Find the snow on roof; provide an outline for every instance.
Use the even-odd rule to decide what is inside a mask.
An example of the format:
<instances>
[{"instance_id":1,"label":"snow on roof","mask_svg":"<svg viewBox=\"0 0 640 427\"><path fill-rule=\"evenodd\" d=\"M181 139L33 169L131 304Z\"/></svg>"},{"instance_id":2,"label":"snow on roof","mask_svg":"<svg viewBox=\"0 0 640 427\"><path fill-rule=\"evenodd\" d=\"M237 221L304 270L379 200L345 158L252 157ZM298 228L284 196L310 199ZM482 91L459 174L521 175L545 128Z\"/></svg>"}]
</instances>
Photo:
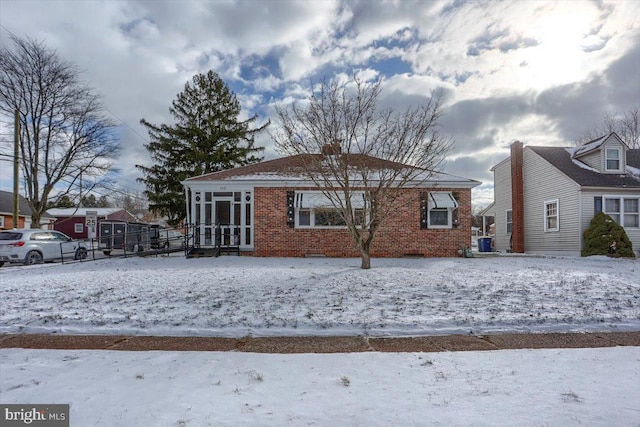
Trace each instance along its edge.
<instances>
[{"instance_id":1,"label":"snow on roof","mask_svg":"<svg viewBox=\"0 0 640 427\"><path fill-rule=\"evenodd\" d=\"M604 142L610 135L605 135L586 144L580 147L573 149L573 154L570 150L571 157L577 157L594 150L600 147Z\"/></svg>"},{"instance_id":2,"label":"snow on roof","mask_svg":"<svg viewBox=\"0 0 640 427\"><path fill-rule=\"evenodd\" d=\"M47 211L51 216L58 217L80 217L87 216L87 211L92 211L97 212L97 216L106 216L124 210L123 208L54 208Z\"/></svg>"},{"instance_id":3,"label":"snow on roof","mask_svg":"<svg viewBox=\"0 0 640 427\"><path fill-rule=\"evenodd\" d=\"M575 159L574 154L576 150L576 148L566 148L566 150L569 154L573 163L581 168L594 172L598 173L600 172L596 169L591 167L579 160Z\"/></svg>"}]
</instances>

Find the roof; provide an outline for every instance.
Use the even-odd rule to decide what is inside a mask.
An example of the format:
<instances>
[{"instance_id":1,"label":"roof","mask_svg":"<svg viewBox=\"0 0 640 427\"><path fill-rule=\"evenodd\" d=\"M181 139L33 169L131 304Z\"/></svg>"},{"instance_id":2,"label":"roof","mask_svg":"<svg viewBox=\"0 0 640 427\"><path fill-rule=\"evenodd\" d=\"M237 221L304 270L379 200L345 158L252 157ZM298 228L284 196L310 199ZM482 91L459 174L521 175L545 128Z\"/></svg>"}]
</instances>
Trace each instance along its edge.
<instances>
[{"instance_id":1,"label":"roof","mask_svg":"<svg viewBox=\"0 0 640 427\"><path fill-rule=\"evenodd\" d=\"M122 208L92 208L53 208L48 210L48 212L51 216L58 217L82 217L87 216L87 211L92 211L97 212L97 216L101 217L105 217L114 213L125 210Z\"/></svg>"},{"instance_id":2,"label":"roof","mask_svg":"<svg viewBox=\"0 0 640 427\"><path fill-rule=\"evenodd\" d=\"M261 162L189 178L182 183L240 180L263 181L306 180L305 173L309 166L318 162L327 156L320 154L301 154ZM393 169L402 169L410 167L399 163L361 154L344 154L341 158L346 158L349 163L355 166L365 165L369 168L374 170ZM480 183L477 181L444 173L431 171L423 169L424 173L428 175L429 181L437 181L456 182L475 185Z\"/></svg>"},{"instance_id":3,"label":"roof","mask_svg":"<svg viewBox=\"0 0 640 427\"><path fill-rule=\"evenodd\" d=\"M578 157L590 152L594 151L600 148L610 137L615 136L617 140L626 146L625 142L614 132L600 137L590 141L583 145L575 149L574 148L573 156Z\"/></svg>"},{"instance_id":4,"label":"roof","mask_svg":"<svg viewBox=\"0 0 640 427\"><path fill-rule=\"evenodd\" d=\"M0 191L0 213L13 214L13 192ZM32 212L29 206L28 202L24 197L19 195L18 198L18 209L19 215L24 216L31 216Z\"/></svg>"},{"instance_id":5,"label":"roof","mask_svg":"<svg viewBox=\"0 0 640 427\"><path fill-rule=\"evenodd\" d=\"M636 188L640 188L640 176L636 176L629 174L624 175L610 174L602 174L583 163L577 160L572 159L570 152L573 148L553 147L527 146L529 148L581 186L586 187ZM633 168L640 169L640 149L629 149L627 152L627 165Z\"/></svg>"}]
</instances>

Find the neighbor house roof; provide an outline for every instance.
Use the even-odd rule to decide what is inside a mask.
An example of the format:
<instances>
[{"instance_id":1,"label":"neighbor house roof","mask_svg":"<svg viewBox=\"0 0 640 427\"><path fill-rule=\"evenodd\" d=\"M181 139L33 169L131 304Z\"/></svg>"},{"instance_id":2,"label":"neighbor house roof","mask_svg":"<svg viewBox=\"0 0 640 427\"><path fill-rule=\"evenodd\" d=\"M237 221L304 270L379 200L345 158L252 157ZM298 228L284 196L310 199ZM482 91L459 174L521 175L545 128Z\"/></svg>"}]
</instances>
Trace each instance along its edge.
<instances>
[{"instance_id":1,"label":"neighbor house roof","mask_svg":"<svg viewBox=\"0 0 640 427\"><path fill-rule=\"evenodd\" d=\"M0 213L13 215L13 192L0 191ZM18 198L18 209L19 215L24 216L31 216L32 212L30 208L27 200L23 197L19 195Z\"/></svg>"},{"instance_id":2,"label":"neighbor house roof","mask_svg":"<svg viewBox=\"0 0 640 427\"><path fill-rule=\"evenodd\" d=\"M560 147L553 147L527 146L533 151L577 183L584 187L636 188L640 188L640 175L632 174L619 175L615 174L604 174L599 172L578 160L572 159L570 151L574 151L573 149ZM627 152L627 165L632 168L640 170L640 149L629 149ZM596 142L602 142L598 140Z\"/></svg>"},{"instance_id":3,"label":"neighbor house roof","mask_svg":"<svg viewBox=\"0 0 640 427\"><path fill-rule=\"evenodd\" d=\"M113 214L122 211L126 211L122 208L86 208L53 208L48 210L49 214L55 217L82 217L87 216L87 211L93 211L97 212L97 217L106 217Z\"/></svg>"},{"instance_id":4,"label":"neighbor house roof","mask_svg":"<svg viewBox=\"0 0 640 427\"><path fill-rule=\"evenodd\" d=\"M292 180L305 180L305 173L311 165L317 164L326 156L322 154L301 154L261 162L189 178L183 183L230 180L263 181ZM407 165L361 154L344 154L340 156L350 164L357 167L364 166L372 170L395 169L395 170L409 168ZM454 182L478 185L477 181L440 172L433 172L423 169L424 173L428 176L428 181L435 181Z\"/></svg>"}]
</instances>

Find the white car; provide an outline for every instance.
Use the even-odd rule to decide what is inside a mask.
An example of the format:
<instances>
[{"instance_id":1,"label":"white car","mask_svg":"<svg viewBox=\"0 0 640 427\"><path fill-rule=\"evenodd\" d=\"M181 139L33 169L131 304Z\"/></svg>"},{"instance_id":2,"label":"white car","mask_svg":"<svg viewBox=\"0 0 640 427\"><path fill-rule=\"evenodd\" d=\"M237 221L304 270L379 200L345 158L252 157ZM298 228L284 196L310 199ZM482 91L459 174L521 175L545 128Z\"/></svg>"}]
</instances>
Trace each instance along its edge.
<instances>
[{"instance_id":1,"label":"white car","mask_svg":"<svg viewBox=\"0 0 640 427\"><path fill-rule=\"evenodd\" d=\"M31 229L15 229L0 231L0 267L6 262L11 263L23 263L27 265L37 264L62 259L86 259L88 250L85 242L73 240L63 233L51 230Z\"/></svg>"}]
</instances>

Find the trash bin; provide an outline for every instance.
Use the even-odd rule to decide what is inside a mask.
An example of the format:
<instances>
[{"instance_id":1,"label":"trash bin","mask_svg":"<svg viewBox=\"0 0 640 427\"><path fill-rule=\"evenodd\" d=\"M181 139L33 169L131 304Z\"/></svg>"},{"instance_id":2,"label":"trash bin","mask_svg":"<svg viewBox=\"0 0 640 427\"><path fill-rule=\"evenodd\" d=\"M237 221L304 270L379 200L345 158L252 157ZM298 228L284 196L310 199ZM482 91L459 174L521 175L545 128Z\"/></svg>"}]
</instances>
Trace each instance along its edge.
<instances>
[{"instance_id":1,"label":"trash bin","mask_svg":"<svg viewBox=\"0 0 640 427\"><path fill-rule=\"evenodd\" d=\"M489 237L485 237L483 238L479 238L478 241L478 248L479 252L491 252L491 238Z\"/></svg>"}]
</instances>

